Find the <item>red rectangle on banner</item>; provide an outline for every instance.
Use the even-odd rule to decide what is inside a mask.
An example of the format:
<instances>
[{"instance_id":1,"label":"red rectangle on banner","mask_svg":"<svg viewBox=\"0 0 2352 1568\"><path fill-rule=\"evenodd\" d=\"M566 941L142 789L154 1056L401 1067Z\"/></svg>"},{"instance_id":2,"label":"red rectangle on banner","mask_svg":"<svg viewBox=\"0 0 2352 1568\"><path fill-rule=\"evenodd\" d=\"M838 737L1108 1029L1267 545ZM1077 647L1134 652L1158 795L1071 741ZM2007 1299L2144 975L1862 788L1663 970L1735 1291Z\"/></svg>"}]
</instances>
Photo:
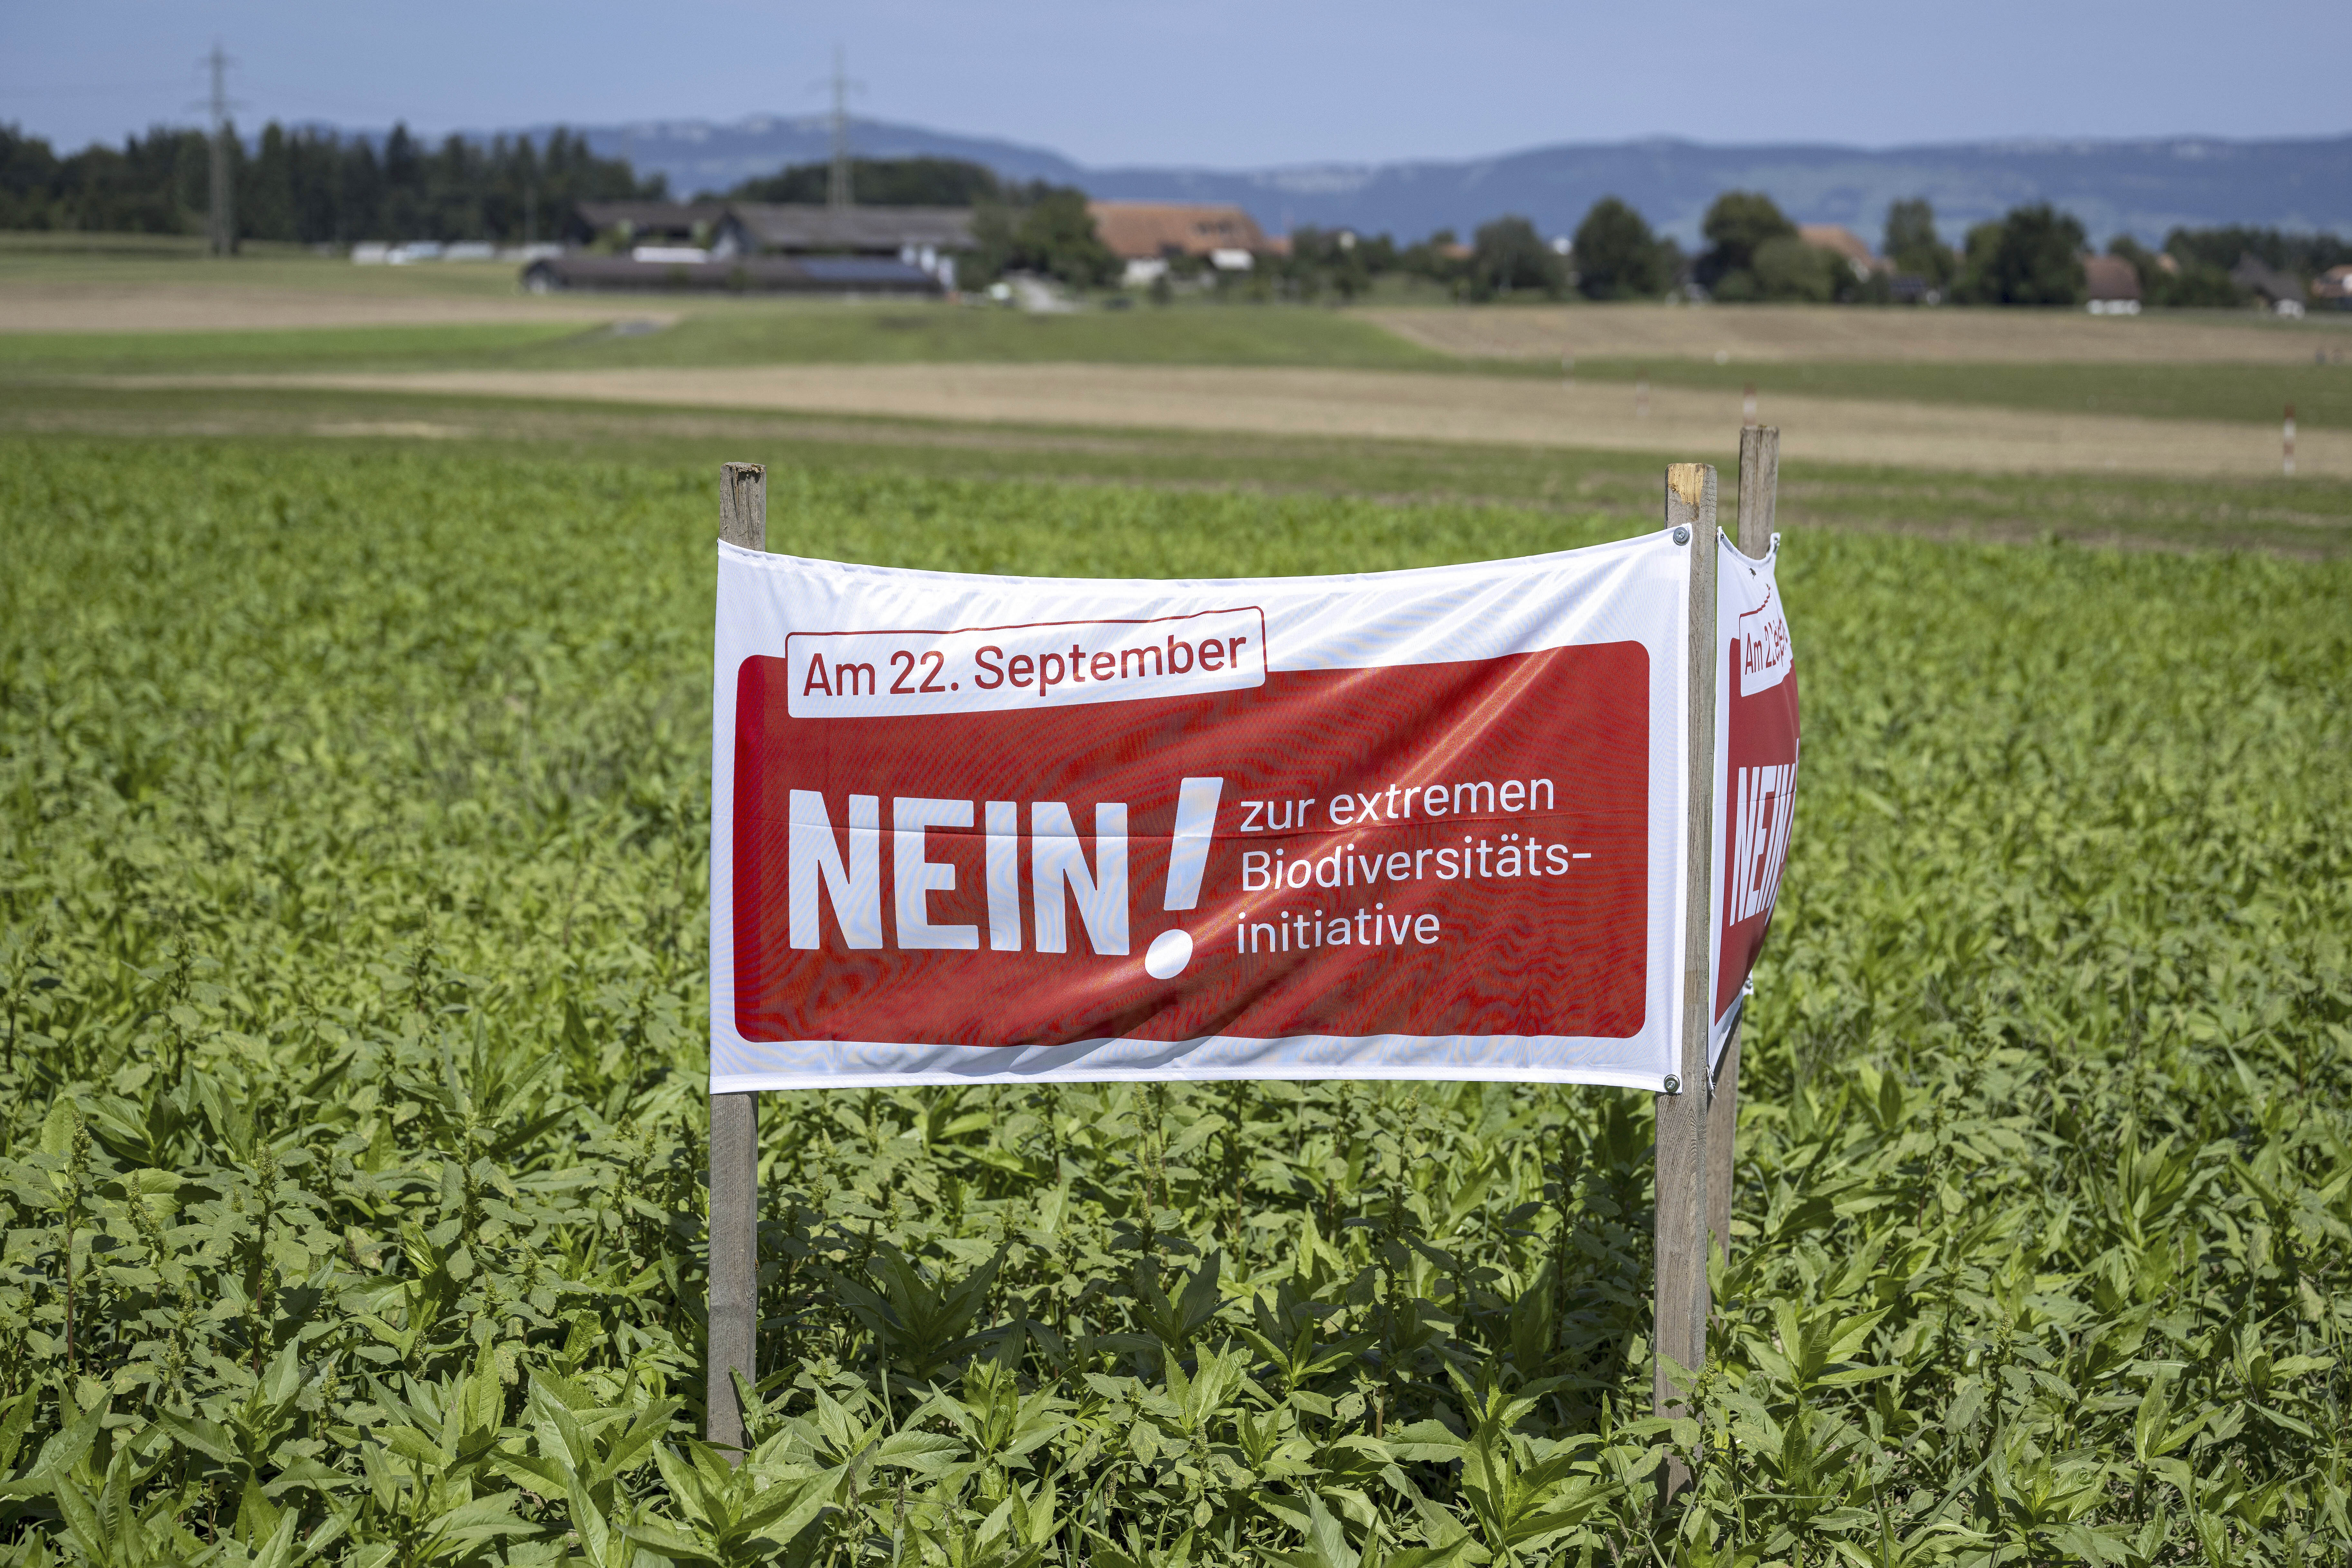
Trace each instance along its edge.
<instances>
[{"instance_id":1,"label":"red rectangle on banner","mask_svg":"<svg viewBox=\"0 0 2352 1568\"><path fill-rule=\"evenodd\" d=\"M745 1039L1047 1047L1096 1038L1555 1036L1623 1038L1641 1030L1646 1005L1650 662L1641 644L1619 641L1465 662L1267 673L1255 689L1039 709L877 717L794 717L788 661L761 655L739 667L733 789L734 1021Z\"/></svg>"}]
</instances>

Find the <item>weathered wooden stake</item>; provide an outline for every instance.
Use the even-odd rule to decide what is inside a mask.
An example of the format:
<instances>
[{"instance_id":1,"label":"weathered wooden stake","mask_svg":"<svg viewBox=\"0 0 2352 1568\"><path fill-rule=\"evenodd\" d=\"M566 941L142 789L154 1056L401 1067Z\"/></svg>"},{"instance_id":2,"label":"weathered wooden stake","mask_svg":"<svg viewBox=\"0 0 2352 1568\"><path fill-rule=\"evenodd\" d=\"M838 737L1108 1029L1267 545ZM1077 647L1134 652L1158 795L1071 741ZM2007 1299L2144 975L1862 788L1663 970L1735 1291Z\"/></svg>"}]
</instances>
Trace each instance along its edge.
<instances>
[{"instance_id":1,"label":"weathered wooden stake","mask_svg":"<svg viewBox=\"0 0 2352 1568\"><path fill-rule=\"evenodd\" d=\"M756 1381L758 1250L757 1106L755 1094L710 1095L709 1229L706 1439L740 1461L743 1439L742 1415L730 1373L740 1369L747 1382ZM764 469L761 465L729 463L722 466L719 536L725 542L749 550L765 550Z\"/></svg>"},{"instance_id":2,"label":"weathered wooden stake","mask_svg":"<svg viewBox=\"0 0 2352 1568\"><path fill-rule=\"evenodd\" d=\"M1654 1250L1654 1407L1661 1416L1684 1414L1688 1384L1678 1386L1668 1362L1695 1375L1704 1363L1708 1302L1706 1260L1708 1041L1711 995L1708 986L1717 667L1717 474L1711 465L1675 464L1666 468L1665 524L1685 530L1691 562L1687 634L1687 843L1693 847L1686 871L1683 1019L1676 1089L1656 1098ZM1687 1486L1690 1472L1678 1461L1669 1461L1665 1489L1670 1498Z\"/></svg>"},{"instance_id":3,"label":"weathered wooden stake","mask_svg":"<svg viewBox=\"0 0 2352 1568\"><path fill-rule=\"evenodd\" d=\"M1729 1255L1739 1063L1743 1016L1734 1026L1712 1077L1707 1131L1706 1222L1712 1243L1727 1263ZM1742 554L1759 560L1769 552L1775 514L1779 429L1771 426L1752 426L1742 429L1737 544Z\"/></svg>"}]
</instances>

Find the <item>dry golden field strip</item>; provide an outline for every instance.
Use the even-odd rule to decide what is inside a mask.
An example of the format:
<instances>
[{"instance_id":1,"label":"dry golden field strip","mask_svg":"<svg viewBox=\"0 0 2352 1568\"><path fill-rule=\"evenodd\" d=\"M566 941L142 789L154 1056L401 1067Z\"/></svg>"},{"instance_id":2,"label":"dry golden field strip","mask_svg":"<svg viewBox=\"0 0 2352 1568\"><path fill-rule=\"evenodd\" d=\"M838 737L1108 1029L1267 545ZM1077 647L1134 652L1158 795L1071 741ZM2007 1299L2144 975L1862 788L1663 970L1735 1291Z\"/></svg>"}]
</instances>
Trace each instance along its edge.
<instances>
[{"instance_id":1,"label":"dry golden field strip","mask_svg":"<svg viewBox=\"0 0 2352 1568\"><path fill-rule=\"evenodd\" d=\"M2352 356L2352 316L2277 323L2249 312L2156 317L2096 317L2073 310L1898 309L1786 306L1662 308L1654 305L1582 305L1563 307L1371 309L1356 313L1427 348L1467 358L1703 359L1724 353L1732 363L1811 361L2013 363L2309 363L2315 351Z\"/></svg>"},{"instance_id":2,"label":"dry golden field strip","mask_svg":"<svg viewBox=\"0 0 2352 1568\"><path fill-rule=\"evenodd\" d=\"M1712 391L1654 387L1644 417L1623 384L1561 384L1530 378L1265 367L971 364L835 364L717 368L118 377L101 384L128 387L302 388L880 416L1003 424L1360 437L1650 452L1727 462L1737 455L1739 399ZM2265 477L2278 472L2280 451L2275 429L2216 422L1792 396L1766 398L1759 417L1781 428L1789 459L2000 473L2116 471L2185 477ZM2311 477L2352 478L2352 431L2310 430L2301 437L2299 469Z\"/></svg>"}]
</instances>

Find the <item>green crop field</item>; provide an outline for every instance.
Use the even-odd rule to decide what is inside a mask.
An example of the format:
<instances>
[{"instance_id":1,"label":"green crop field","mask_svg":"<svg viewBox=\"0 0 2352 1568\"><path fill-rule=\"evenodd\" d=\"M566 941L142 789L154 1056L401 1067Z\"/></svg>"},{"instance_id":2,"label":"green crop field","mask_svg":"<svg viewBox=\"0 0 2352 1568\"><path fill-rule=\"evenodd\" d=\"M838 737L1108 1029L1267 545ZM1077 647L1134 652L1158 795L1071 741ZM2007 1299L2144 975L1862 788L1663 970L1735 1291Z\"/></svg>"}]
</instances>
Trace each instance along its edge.
<instances>
[{"instance_id":1,"label":"green crop field","mask_svg":"<svg viewBox=\"0 0 2352 1568\"><path fill-rule=\"evenodd\" d=\"M646 448L2 436L0 460L0 1563L1195 1564L2344 1563L2352 1541L2346 1340L2352 1331L2352 563L1929 540L1790 524L1782 578L1805 673L1807 790L1747 1039L1735 1234L1696 1419L1649 1420L1649 1100L1623 1091L1442 1085L938 1089L767 1096L762 1107L761 1380L741 1468L700 1447L711 469ZM914 567L1126 574L1360 570L1553 549L1624 532L1634 477L1594 458L1565 489L1492 501L1066 482L830 462L772 473L774 548ZM1669 1452L1697 1472L1690 1503L1658 1507ZM1096 461L1187 466L1139 443Z\"/></svg>"}]
</instances>

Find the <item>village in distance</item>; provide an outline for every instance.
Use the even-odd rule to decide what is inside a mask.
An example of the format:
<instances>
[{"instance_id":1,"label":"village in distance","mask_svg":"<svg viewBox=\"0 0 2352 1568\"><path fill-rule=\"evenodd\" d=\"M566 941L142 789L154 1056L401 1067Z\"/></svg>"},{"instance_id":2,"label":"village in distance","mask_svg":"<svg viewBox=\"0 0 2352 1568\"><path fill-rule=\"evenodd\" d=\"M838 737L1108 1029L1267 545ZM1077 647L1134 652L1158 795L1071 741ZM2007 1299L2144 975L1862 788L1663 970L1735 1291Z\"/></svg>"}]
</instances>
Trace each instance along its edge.
<instances>
[{"instance_id":1,"label":"village in distance","mask_svg":"<svg viewBox=\"0 0 2352 1568\"><path fill-rule=\"evenodd\" d=\"M1661 235L1632 203L1604 195L1565 232L1549 233L1528 216L1500 212L1462 234L1446 227L1412 238L1305 224L1274 235L1239 204L1098 199L1072 185L1006 178L977 162L938 156L862 158L846 152L687 198L571 132L425 143L399 127L377 139L271 121L249 142L225 121L213 132L168 129L61 156L43 140L0 124L0 230L202 235L216 254L258 243L302 246L364 264L508 259L527 289L880 296L974 295L1044 310L1194 299L1265 302L1619 300L2076 307L2118 315L2161 308L2258 309L2284 316L2352 306L2352 238L2249 226L2176 226L2156 246L2122 232L2097 247L2081 221L2050 202L2030 202L1948 235L1926 197L1891 201L1875 236L1842 224L1797 222L1766 192L1729 189L1707 206L1696 247Z\"/></svg>"}]
</instances>

